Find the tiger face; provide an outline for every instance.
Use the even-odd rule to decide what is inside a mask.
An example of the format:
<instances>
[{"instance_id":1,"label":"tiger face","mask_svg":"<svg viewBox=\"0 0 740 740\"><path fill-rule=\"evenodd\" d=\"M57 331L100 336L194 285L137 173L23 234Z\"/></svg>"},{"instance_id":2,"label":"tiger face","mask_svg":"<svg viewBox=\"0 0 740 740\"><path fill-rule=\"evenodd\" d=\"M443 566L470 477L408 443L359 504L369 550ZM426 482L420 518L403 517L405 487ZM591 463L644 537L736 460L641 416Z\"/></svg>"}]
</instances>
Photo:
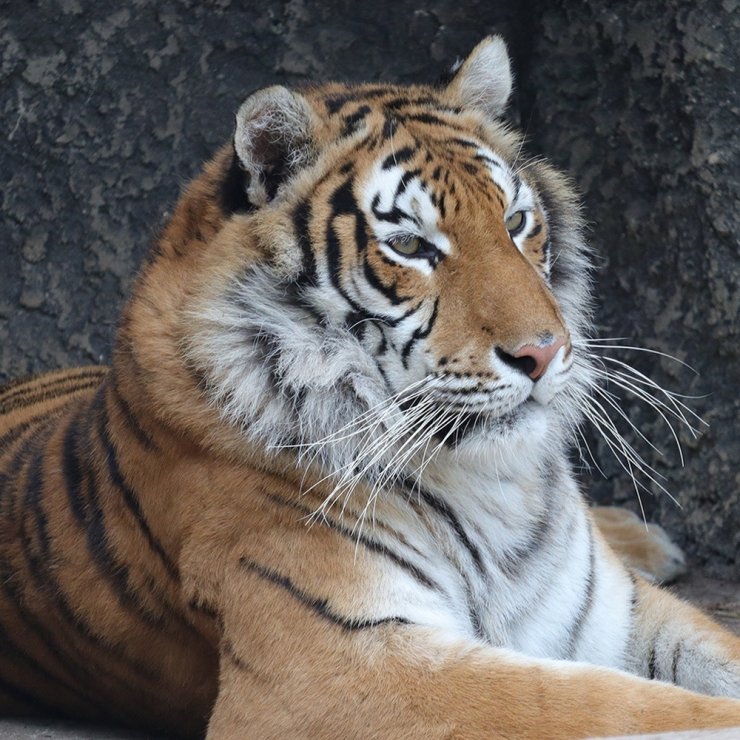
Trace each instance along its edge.
<instances>
[{"instance_id":1,"label":"tiger face","mask_svg":"<svg viewBox=\"0 0 740 740\"><path fill-rule=\"evenodd\" d=\"M440 114L438 104L434 124L412 117L386 120L381 109L365 128L379 138L387 137L363 168L346 161L346 178L328 184L325 199L330 205L323 243L313 243L314 270L303 296L319 314L348 327L371 356L393 394L425 380L423 397L459 416L459 430L445 441L457 441L477 428L510 422L523 415L525 404L546 405L565 384L572 363L570 334L549 284L552 257L547 217L536 191L474 128L458 125L459 114Z\"/></svg>"},{"instance_id":2,"label":"tiger face","mask_svg":"<svg viewBox=\"0 0 740 740\"><path fill-rule=\"evenodd\" d=\"M390 454L398 473L432 449L465 450L517 438L557 437L578 415L576 402L589 369L573 347L588 325L588 268L573 196L561 177L545 164L522 159L520 138L499 121L511 89L511 75L503 41L489 38L477 47L444 88L332 85L295 93L272 87L251 96L239 111L226 197L228 221L220 237L229 267L218 266L190 304L186 353L222 418L269 448L307 447L333 471L358 467L358 456L371 457L365 472L384 470Z\"/></svg>"}]
</instances>

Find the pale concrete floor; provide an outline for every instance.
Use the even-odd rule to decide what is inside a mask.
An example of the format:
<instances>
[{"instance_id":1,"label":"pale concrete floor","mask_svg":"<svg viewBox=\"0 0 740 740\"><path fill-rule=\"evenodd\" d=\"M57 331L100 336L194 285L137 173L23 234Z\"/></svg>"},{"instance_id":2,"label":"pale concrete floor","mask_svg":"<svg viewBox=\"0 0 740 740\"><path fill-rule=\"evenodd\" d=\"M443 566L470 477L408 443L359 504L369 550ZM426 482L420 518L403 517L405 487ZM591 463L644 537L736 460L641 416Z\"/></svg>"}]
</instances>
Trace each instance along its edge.
<instances>
[{"instance_id":1,"label":"pale concrete floor","mask_svg":"<svg viewBox=\"0 0 740 740\"><path fill-rule=\"evenodd\" d=\"M674 592L700 606L740 636L740 581L708 578L698 571L694 571L670 588ZM113 729L106 729L77 726L55 721L44 722L16 720L0 721L0 740L164 740L158 736L136 735ZM670 738L674 740L693 738L705 740L740 740L740 728L719 733L683 733L675 735L661 735L660 738Z\"/></svg>"}]
</instances>

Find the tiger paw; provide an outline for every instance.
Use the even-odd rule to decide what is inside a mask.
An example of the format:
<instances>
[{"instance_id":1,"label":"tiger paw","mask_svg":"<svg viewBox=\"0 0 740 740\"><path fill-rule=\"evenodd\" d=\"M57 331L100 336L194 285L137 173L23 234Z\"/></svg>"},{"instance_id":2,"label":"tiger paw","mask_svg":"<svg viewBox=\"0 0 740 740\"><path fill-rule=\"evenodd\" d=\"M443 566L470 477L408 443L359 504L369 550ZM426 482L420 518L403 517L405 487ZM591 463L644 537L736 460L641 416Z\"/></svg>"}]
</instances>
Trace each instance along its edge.
<instances>
[{"instance_id":1,"label":"tiger paw","mask_svg":"<svg viewBox=\"0 0 740 740\"><path fill-rule=\"evenodd\" d=\"M668 583L687 571L685 554L670 538L663 528L656 524L647 524L636 514L626 509L614 507L592 507L591 512L594 520L610 546L627 566L651 582Z\"/></svg>"}]
</instances>

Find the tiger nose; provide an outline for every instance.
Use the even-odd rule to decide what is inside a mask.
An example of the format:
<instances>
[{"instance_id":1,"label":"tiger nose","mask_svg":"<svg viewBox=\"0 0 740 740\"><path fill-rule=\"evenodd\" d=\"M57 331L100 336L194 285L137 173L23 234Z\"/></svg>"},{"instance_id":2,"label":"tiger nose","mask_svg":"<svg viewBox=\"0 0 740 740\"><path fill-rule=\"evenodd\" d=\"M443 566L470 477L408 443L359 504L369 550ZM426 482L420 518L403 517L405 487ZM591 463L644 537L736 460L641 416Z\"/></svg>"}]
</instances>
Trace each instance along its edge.
<instances>
[{"instance_id":1,"label":"tiger nose","mask_svg":"<svg viewBox=\"0 0 740 740\"><path fill-rule=\"evenodd\" d=\"M496 352L500 359L529 376L533 380L538 380L546 371L559 349L565 345L565 340L560 338L545 346L539 346L531 344L526 344L522 346L511 355L497 348Z\"/></svg>"}]
</instances>

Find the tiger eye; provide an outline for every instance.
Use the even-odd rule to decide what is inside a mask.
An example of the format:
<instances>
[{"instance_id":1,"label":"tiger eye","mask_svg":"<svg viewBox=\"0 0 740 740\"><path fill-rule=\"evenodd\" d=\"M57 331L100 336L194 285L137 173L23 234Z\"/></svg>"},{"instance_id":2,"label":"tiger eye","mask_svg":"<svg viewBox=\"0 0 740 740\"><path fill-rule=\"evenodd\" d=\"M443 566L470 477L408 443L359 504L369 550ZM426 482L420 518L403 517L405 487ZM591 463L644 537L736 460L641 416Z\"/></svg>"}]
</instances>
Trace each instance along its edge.
<instances>
[{"instance_id":1,"label":"tiger eye","mask_svg":"<svg viewBox=\"0 0 740 740\"><path fill-rule=\"evenodd\" d=\"M524 220L524 211L517 211L508 218L505 223L506 228L510 232L515 232L519 230L523 224Z\"/></svg>"},{"instance_id":2,"label":"tiger eye","mask_svg":"<svg viewBox=\"0 0 740 740\"><path fill-rule=\"evenodd\" d=\"M415 254L421 250L422 244L422 240L418 237L409 237L403 240L399 239L392 243L393 249L400 254L410 256Z\"/></svg>"}]
</instances>

